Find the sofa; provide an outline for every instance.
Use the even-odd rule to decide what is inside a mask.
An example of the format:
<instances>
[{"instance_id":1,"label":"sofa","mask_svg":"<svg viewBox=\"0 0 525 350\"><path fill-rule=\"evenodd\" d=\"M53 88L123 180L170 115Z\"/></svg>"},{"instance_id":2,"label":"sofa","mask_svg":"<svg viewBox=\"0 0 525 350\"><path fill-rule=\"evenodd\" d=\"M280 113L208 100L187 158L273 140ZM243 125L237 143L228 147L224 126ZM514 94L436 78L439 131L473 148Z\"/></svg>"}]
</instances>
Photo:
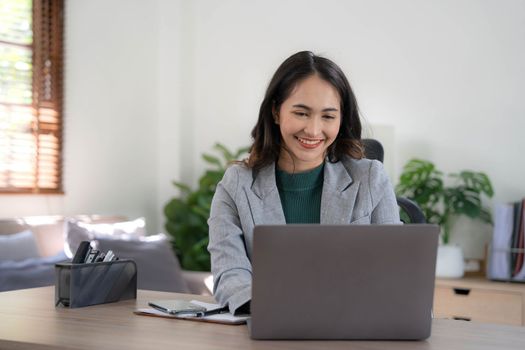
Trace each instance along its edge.
<instances>
[{"instance_id":1,"label":"sofa","mask_svg":"<svg viewBox=\"0 0 525 350\"><path fill-rule=\"evenodd\" d=\"M163 234L153 235L146 235L144 218L130 220L123 216L78 215L69 217L59 216L32 216L0 219L0 291L30 288L53 285L55 281L54 264L70 260L80 240L89 240L102 251L113 250L118 257L136 260L138 272L138 289L144 289L210 295L212 288L212 276L208 273L182 270L176 257L171 248L170 238Z\"/></svg>"}]
</instances>

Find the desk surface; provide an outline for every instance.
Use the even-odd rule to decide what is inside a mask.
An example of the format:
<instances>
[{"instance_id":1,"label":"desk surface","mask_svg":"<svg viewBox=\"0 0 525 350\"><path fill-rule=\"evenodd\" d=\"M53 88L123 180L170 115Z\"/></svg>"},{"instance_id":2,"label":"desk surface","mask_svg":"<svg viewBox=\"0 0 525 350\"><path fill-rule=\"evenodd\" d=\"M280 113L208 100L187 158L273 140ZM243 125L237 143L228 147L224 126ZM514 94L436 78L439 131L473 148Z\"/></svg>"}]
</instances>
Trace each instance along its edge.
<instances>
[{"instance_id":1,"label":"desk surface","mask_svg":"<svg viewBox=\"0 0 525 350\"><path fill-rule=\"evenodd\" d=\"M118 348L135 349L279 349L381 349L385 348L394 349L525 349L525 327L517 327L449 320L433 320L432 337L424 341L251 341L246 325L234 326L134 315L133 310L137 307L145 307L148 300L169 298L196 299L211 301L210 297L148 291L139 291L138 299L115 303L75 309L54 308L54 287L46 287L0 293L0 349L114 349Z\"/></svg>"}]
</instances>

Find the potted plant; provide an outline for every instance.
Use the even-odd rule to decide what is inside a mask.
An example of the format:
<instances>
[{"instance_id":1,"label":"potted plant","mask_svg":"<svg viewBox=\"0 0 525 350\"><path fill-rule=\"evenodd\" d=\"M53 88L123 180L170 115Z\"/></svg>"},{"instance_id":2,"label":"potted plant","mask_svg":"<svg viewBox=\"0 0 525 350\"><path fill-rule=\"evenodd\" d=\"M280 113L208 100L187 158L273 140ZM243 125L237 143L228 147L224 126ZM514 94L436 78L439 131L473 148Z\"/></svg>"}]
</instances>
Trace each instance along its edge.
<instances>
[{"instance_id":1,"label":"potted plant","mask_svg":"<svg viewBox=\"0 0 525 350\"><path fill-rule=\"evenodd\" d=\"M441 244L439 248L436 275L440 277L463 277L463 256L460 248L449 244L452 221L453 217L464 215L491 224L492 220L490 212L482 203L482 196L493 197L493 187L487 175L481 172L467 171L467 170L456 173L448 174L449 181L445 184L443 172L437 170L434 164L426 160L412 159L404 166L399 183L396 187L396 194L407 197L419 204L428 222L440 225L441 229Z\"/></svg>"},{"instance_id":2,"label":"potted plant","mask_svg":"<svg viewBox=\"0 0 525 350\"><path fill-rule=\"evenodd\" d=\"M214 149L220 152L221 158L208 154L203 154L202 158L213 168L205 170L204 174L199 178L198 187L193 191L188 185L174 181L173 185L180 190L180 196L172 199L165 205L164 210L166 221L165 228L173 238L173 248L180 262L182 269L196 271L210 271L210 257L207 250L208 240L208 228L207 221L209 217L212 198L217 184L221 180L228 165L247 152L249 148L240 148L235 152L231 152L224 146L220 144L215 144Z\"/></svg>"}]
</instances>

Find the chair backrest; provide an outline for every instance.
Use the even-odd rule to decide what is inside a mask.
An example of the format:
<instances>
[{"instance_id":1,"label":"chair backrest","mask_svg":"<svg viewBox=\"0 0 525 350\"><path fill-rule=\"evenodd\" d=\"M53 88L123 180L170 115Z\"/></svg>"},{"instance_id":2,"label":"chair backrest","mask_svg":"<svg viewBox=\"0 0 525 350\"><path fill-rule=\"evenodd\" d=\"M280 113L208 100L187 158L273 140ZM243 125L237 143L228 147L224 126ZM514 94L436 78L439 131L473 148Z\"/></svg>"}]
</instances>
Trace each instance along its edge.
<instances>
[{"instance_id":1,"label":"chair backrest","mask_svg":"<svg viewBox=\"0 0 525 350\"><path fill-rule=\"evenodd\" d=\"M384 159L384 150L382 144L378 141L374 139L368 139L370 138L366 139L362 139L362 143L364 147L365 155L366 158L371 159L378 160L383 163Z\"/></svg>"},{"instance_id":2,"label":"chair backrest","mask_svg":"<svg viewBox=\"0 0 525 350\"><path fill-rule=\"evenodd\" d=\"M409 223L426 223L426 219L422 211L418 205L413 201L407 198L403 197L396 197L398 205L404 213L406 213L409 219ZM380 142L374 139L366 138L368 139L362 139L362 143L364 148L365 157L369 159L374 159L383 162L384 158L384 151L383 147Z\"/></svg>"}]
</instances>

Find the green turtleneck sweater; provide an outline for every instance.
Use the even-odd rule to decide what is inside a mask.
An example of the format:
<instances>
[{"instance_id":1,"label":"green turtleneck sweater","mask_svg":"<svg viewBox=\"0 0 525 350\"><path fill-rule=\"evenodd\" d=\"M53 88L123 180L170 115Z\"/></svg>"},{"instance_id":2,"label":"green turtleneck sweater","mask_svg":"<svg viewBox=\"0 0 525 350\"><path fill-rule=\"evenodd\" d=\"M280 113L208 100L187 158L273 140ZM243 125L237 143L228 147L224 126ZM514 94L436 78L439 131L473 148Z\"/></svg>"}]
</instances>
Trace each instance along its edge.
<instances>
[{"instance_id":1,"label":"green turtleneck sweater","mask_svg":"<svg viewBox=\"0 0 525 350\"><path fill-rule=\"evenodd\" d=\"M320 223L320 215L321 199L324 175L324 163L316 168L305 172L290 174L276 167L276 182L278 189L282 206L287 224L312 223Z\"/></svg>"}]
</instances>

